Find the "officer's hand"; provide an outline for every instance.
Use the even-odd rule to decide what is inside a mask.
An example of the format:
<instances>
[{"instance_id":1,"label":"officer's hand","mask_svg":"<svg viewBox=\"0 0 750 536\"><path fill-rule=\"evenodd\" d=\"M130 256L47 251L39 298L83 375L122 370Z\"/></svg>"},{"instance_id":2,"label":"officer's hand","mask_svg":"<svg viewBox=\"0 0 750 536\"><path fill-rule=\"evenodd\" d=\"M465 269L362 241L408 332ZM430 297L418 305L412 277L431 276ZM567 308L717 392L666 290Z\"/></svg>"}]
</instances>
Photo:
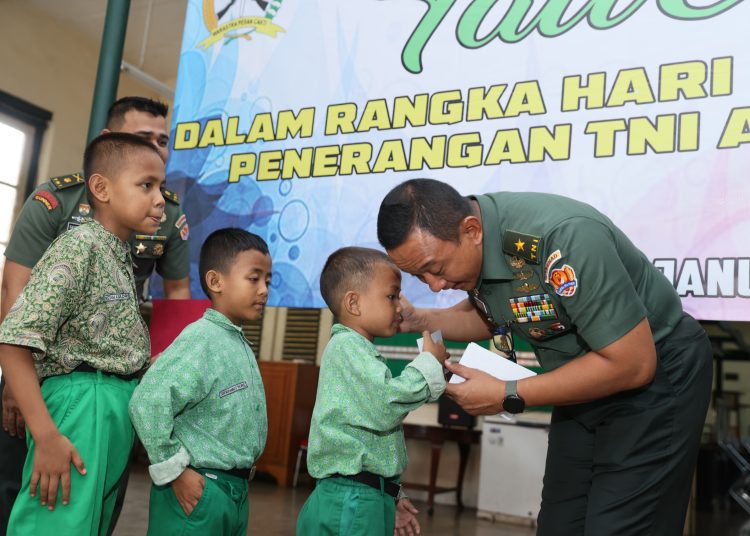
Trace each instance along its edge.
<instances>
[{"instance_id":1,"label":"officer's hand","mask_svg":"<svg viewBox=\"0 0 750 536\"><path fill-rule=\"evenodd\" d=\"M402 311L401 313L402 321L399 327L399 331L403 333L419 333L425 329L424 322L419 309L414 308L414 307L404 294L400 294L399 299Z\"/></svg>"},{"instance_id":2,"label":"officer's hand","mask_svg":"<svg viewBox=\"0 0 750 536\"><path fill-rule=\"evenodd\" d=\"M423 338L423 351L431 353L441 364L445 364L446 361L451 355L447 352L442 340L437 343L433 341L429 331L422 332Z\"/></svg>"},{"instance_id":3,"label":"officer's hand","mask_svg":"<svg viewBox=\"0 0 750 536\"><path fill-rule=\"evenodd\" d=\"M172 482L172 487L174 494L183 510L186 515L190 516L201 497L205 486L205 479L201 474L187 467L180 476Z\"/></svg>"},{"instance_id":4,"label":"officer's hand","mask_svg":"<svg viewBox=\"0 0 750 536\"><path fill-rule=\"evenodd\" d=\"M421 528L416 517L418 511L409 500L408 498L404 498L398 500L396 508L396 517L394 531L394 536L414 536L421 534Z\"/></svg>"},{"instance_id":5,"label":"officer's hand","mask_svg":"<svg viewBox=\"0 0 750 536\"><path fill-rule=\"evenodd\" d=\"M447 384L445 392L471 415L494 415L502 411L502 401L504 394L504 382L493 377L477 369L470 368L462 365L446 362L445 367L452 373L467 380L458 384Z\"/></svg>"},{"instance_id":6,"label":"officer's hand","mask_svg":"<svg viewBox=\"0 0 750 536\"><path fill-rule=\"evenodd\" d=\"M57 501L58 488L62 483L62 499L63 505L68 505L70 496L70 465L73 464L81 475L85 475L86 471L83 461L77 451L68 438L57 432L49 437L35 438L35 453L33 459L33 465L30 483L30 494L33 499L36 495L38 485L41 505L47 505L49 510L53 510Z\"/></svg>"},{"instance_id":7,"label":"officer's hand","mask_svg":"<svg viewBox=\"0 0 750 536\"><path fill-rule=\"evenodd\" d=\"M14 437L25 438L25 421L16 402L7 385L2 389L2 400L3 414L2 416L3 428L10 436Z\"/></svg>"}]
</instances>

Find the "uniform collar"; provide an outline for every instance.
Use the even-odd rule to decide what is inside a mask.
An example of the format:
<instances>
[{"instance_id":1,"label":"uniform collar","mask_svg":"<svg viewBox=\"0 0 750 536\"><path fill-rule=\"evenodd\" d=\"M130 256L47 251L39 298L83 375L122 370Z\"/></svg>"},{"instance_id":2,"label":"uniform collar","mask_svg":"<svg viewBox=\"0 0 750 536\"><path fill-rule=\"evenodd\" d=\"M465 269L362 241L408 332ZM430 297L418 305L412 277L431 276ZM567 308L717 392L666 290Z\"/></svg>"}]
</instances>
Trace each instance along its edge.
<instances>
[{"instance_id":1,"label":"uniform collar","mask_svg":"<svg viewBox=\"0 0 750 536\"><path fill-rule=\"evenodd\" d=\"M482 268L477 288L486 280L513 280L513 274L503 254L502 237L506 230L506 225L494 199L486 195L476 195L469 198L478 201L480 208L483 233L482 258Z\"/></svg>"},{"instance_id":2,"label":"uniform collar","mask_svg":"<svg viewBox=\"0 0 750 536\"><path fill-rule=\"evenodd\" d=\"M350 333L361 339L362 343L366 345L368 349L373 356L380 357L380 354L374 344L359 333L353 329L346 326L342 324L337 323L332 326L331 331L331 337L332 337L338 334L346 333Z\"/></svg>"},{"instance_id":3,"label":"uniform collar","mask_svg":"<svg viewBox=\"0 0 750 536\"><path fill-rule=\"evenodd\" d=\"M225 329L238 332L244 337L241 326L238 326L229 320L226 316L221 313L210 307L204 311L203 318Z\"/></svg>"},{"instance_id":4,"label":"uniform collar","mask_svg":"<svg viewBox=\"0 0 750 536\"><path fill-rule=\"evenodd\" d=\"M123 241L118 237L103 227L98 221L91 219L92 220L82 223L81 227L87 226L97 239L99 239L100 243L107 244L111 249L117 258L123 262L126 262L130 260L130 247L128 243Z\"/></svg>"}]
</instances>

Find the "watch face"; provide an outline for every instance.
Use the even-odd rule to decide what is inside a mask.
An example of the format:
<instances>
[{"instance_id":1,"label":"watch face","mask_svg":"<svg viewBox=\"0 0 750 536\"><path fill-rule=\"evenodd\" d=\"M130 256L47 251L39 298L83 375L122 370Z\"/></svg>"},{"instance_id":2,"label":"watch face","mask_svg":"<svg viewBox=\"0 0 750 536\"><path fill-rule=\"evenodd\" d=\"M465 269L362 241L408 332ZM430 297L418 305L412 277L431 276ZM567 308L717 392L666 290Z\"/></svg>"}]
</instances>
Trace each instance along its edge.
<instances>
[{"instance_id":1,"label":"watch face","mask_svg":"<svg viewBox=\"0 0 750 536\"><path fill-rule=\"evenodd\" d=\"M503 407L504 411L514 414L520 413L524 411L525 407L525 402L519 396L515 395L508 395L503 401Z\"/></svg>"}]
</instances>

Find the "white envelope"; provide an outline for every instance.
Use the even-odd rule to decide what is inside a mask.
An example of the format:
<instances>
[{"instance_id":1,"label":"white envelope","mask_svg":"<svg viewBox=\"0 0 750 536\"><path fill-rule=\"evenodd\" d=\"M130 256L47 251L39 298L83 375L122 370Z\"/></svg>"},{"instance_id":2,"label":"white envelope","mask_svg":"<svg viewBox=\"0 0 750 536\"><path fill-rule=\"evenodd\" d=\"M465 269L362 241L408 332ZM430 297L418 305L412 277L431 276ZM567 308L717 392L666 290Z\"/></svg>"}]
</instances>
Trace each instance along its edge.
<instances>
[{"instance_id":1,"label":"white envelope","mask_svg":"<svg viewBox=\"0 0 750 536\"><path fill-rule=\"evenodd\" d=\"M475 343L470 343L467 347L459 363L467 367L481 370L503 381L518 380L536 375L536 373L478 345ZM463 383L465 379L453 373L449 383Z\"/></svg>"}]
</instances>

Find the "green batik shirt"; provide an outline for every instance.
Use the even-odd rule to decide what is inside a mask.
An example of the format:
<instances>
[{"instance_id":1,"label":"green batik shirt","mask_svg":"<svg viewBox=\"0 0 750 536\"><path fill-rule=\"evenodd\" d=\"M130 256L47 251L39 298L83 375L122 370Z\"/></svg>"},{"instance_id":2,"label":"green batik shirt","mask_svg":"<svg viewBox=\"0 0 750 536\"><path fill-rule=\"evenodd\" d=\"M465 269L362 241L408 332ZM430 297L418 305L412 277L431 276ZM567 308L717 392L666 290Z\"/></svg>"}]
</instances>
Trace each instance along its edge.
<instances>
[{"instance_id":1,"label":"green batik shirt","mask_svg":"<svg viewBox=\"0 0 750 536\"><path fill-rule=\"evenodd\" d=\"M154 484L163 485L175 480L187 466L222 470L252 467L265 448L267 433L267 419L265 393L255 356L241 329L219 312L209 308L201 319L187 326L147 371L134 393L129 406L131 420L152 464L149 469Z\"/></svg>"},{"instance_id":2,"label":"green batik shirt","mask_svg":"<svg viewBox=\"0 0 750 536\"><path fill-rule=\"evenodd\" d=\"M32 269L56 237L81 224L92 219L93 211L87 199L85 182L80 172L54 178L38 187L26 201L16 221L5 255L10 260ZM161 225L154 235L135 234L130 237L136 284L140 295L144 282L155 269L164 279L175 280L183 279L189 275L188 243L189 227L176 195L168 190L162 190L166 201Z\"/></svg>"},{"instance_id":3,"label":"green batik shirt","mask_svg":"<svg viewBox=\"0 0 750 536\"><path fill-rule=\"evenodd\" d=\"M140 314L136 297L129 246L96 222L92 220L59 237L52 244L33 269L29 280L0 327L0 343L29 347L32 351L39 379L68 373L84 362L97 369L122 374L132 374L144 368L150 354L150 343L147 328Z\"/></svg>"},{"instance_id":4,"label":"green batik shirt","mask_svg":"<svg viewBox=\"0 0 750 536\"><path fill-rule=\"evenodd\" d=\"M552 370L585 353L603 348L624 336L642 320L647 317L656 343L670 333L683 314L680 299L670 282L628 238L605 216L590 206L568 198L551 194L499 192L475 197L480 206L483 229L483 264L477 292L481 300L488 305L494 323L509 326L514 335L530 342L544 370Z\"/></svg>"},{"instance_id":5,"label":"green batik shirt","mask_svg":"<svg viewBox=\"0 0 750 536\"><path fill-rule=\"evenodd\" d=\"M323 355L309 438L307 464L310 475L318 479L338 474L351 475L367 471L386 477L401 475L407 465L407 457L402 422L408 413L427 402L436 400L446 390L442 366L429 352L422 352L404 370L400 376L393 378L384 359L373 344L357 332L340 324L332 326L332 335Z\"/></svg>"}]
</instances>

